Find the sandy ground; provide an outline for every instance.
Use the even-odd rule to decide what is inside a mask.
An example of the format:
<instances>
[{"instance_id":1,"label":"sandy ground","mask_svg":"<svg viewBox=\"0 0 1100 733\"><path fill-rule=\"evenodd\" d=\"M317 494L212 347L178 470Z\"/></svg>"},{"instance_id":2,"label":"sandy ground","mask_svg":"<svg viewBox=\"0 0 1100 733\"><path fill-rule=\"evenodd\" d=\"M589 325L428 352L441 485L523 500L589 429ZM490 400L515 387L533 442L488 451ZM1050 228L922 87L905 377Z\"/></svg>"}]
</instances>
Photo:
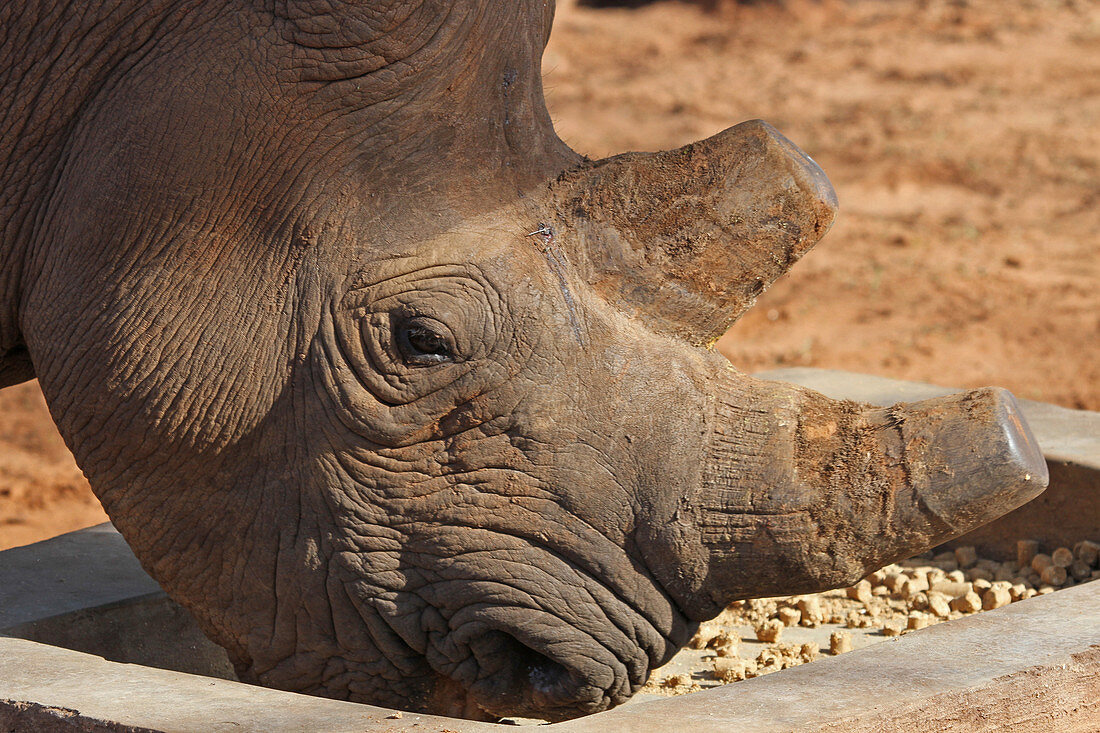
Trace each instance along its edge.
<instances>
[{"instance_id":1,"label":"sandy ground","mask_svg":"<svg viewBox=\"0 0 1100 733\"><path fill-rule=\"evenodd\" d=\"M588 9L563 0L544 65L548 102L559 132L576 150L591 156L675 147L746 119L765 118L811 154L832 178L841 202L841 214L831 233L718 344L721 351L747 372L792 365L838 368L957 386L1002 385L1022 397L1100 411L1100 3L1095 0L792 0L784 4L722 5L716 13L669 0L638 9ZM53 429L34 384L0 391L0 547L14 546L106 519Z\"/></svg>"},{"instance_id":2,"label":"sandy ground","mask_svg":"<svg viewBox=\"0 0 1100 733\"><path fill-rule=\"evenodd\" d=\"M106 516L53 424L36 381L0 390L0 549L22 545L65 532L107 521Z\"/></svg>"}]
</instances>

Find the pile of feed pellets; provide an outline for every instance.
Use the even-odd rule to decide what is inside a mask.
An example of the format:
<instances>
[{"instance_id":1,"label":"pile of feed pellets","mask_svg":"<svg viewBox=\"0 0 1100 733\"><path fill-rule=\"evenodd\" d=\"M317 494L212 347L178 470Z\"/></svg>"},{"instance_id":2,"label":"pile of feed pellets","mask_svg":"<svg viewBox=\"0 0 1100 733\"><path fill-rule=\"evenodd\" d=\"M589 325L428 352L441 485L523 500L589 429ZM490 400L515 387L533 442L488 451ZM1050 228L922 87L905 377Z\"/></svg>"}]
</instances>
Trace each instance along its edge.
<instances>
[{"instance_id":1,"label":"pile of feed pellets","mask_svg":"<svg viewBox=\"0 0 1100 733\"><path fill-rule=\"evenodd\" d=\"M665 667L655 670L642 692L661 695L680 694L754 677L813 661L823 655L837 655L853 649L853 634L858 635L861 646L923 628L1100 578L1100 543L1086 540L1044 553L1036 540L1019 540L1016 559L1002 562L979 557L974 547L965 546L934 555L929 553L879 569L851 587L811 595L755 599L733 603L713 620L703 623L684 651ZM817 641L789 637L806 636L805 629L815 629Z\"/></svg>"}]
</instances>

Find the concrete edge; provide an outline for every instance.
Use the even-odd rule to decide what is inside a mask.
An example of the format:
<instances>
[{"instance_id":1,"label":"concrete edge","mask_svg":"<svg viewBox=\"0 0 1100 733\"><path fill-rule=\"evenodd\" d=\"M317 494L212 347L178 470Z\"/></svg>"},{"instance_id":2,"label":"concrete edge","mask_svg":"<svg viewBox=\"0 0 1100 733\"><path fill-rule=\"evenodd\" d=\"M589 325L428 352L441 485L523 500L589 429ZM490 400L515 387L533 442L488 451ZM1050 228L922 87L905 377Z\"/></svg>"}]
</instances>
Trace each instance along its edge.
<instances>
[{"instance_id":1,"label":"concrete edge","mask_svg":"<svg viewBox=\"0 0 1100 733\"><path fill-rule=\"evenodd\" d=\"M19 639L0 637L0 722L11 720L35 726L31 730L149 730L175 733L216 731L255 732L325 731L332 733L395 733L405 731L449 733L500 730L501 726L396 711L383 708L269 689L219 679L106 661L99 657ZM57 727L66 721L71 727ZM75 722L86 727L72 727Z\"/></svg>"}]
</instances>

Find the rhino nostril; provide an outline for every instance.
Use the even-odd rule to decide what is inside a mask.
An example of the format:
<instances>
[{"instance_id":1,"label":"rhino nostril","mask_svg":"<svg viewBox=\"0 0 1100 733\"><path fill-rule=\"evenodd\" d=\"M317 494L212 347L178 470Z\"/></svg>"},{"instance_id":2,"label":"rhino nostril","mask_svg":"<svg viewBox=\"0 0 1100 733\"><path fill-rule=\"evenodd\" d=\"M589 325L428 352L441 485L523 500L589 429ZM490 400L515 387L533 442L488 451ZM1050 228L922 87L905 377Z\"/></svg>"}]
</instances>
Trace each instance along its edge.
<instances>
[{"instance_id":1,"label":"rhino nostril","mask_svg":"<svg viewBox=\"0 0 1100 733\"><path fill-rule=\"evenodd\" d=\"M527 678L537 698L544 697L548 703L562 703L562 694L569 686L571 679L568 671L561 665L539 653L528 649L527 658L523 660L527 673Z\"/></svg>"},{"instance_id":2,"label":"rhino nostril","mask_svg":"<svg viewBox=\"0 0 1100 733\"><path fill-rule=\"evenodd\" d=\"M585 701L577 699L581 691L574 676L567 667L525 644L506 632L494 631L485 634L476 645L472 645L480 670L477 681L470 686L480 706L487 711L499 714L514 714L517 710L529 716L560 720L582 715Z\"/></svg>"},{"instance_id":3,"label":"rhino nostril","mask_svg":"<svg viewBox=\"0 0 1100 733\"><path fill-rule=\"evenodd\" d=\"M555 707L570 703L573 691L572 678L568 670L561 664L508 635L513 658L514 684L528 689L516 691L521 695L529 694L536 708Z\"/></svg>"}]
</instances>

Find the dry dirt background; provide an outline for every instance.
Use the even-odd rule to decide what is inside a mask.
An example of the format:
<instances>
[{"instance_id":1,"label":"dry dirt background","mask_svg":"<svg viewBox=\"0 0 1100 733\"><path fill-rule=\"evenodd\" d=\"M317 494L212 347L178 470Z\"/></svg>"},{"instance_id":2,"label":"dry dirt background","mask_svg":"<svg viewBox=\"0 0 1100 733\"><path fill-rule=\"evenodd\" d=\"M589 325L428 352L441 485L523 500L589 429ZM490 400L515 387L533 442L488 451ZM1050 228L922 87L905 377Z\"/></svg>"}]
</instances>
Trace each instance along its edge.
<instances>
[{"instance_id":1,"label":"dry dirt background","mask_svg":"<svg viewBox=\"0 0 1100 733\"><path fill-rule=\"evenodd\" d=\"M715 10L669 0L634 9L591 9L563 0L544 64L548 103L561 137L588 156L676 147L752 117L766 118L815 158L829 174L840 196L841 214L831 233L718 344L721 351L747 372L785 365L831 367L957 386L1002 385L1021 397L1100 411L1100 2L1093 0L812 0L742 5L717 0ZM0 549L106 520L51 423L35 383L0 391Z\"/></svg>"}]
</instances>

